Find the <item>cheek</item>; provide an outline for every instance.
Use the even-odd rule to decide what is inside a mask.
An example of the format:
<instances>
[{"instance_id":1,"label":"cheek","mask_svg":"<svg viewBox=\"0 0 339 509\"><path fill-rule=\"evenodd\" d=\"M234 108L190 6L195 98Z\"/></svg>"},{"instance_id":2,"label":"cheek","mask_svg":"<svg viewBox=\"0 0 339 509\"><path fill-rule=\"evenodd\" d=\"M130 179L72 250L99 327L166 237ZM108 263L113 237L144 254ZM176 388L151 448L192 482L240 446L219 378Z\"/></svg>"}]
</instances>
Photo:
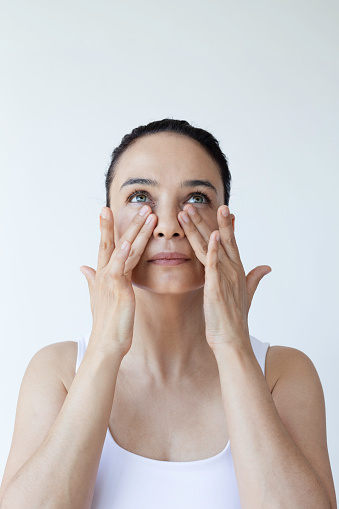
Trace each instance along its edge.
<instances>
[{"instance_id":1,"label":"cheek","mask_svg":"<svg viewBox=\"0 0 339 509\"><path fill-rule=\"evenodd\" d=\"M218 224L217 216L215 213L215 215L207 217L205 219L206 222L211 231L218 229L219 225Z\"/></svg>"}]
</instances>

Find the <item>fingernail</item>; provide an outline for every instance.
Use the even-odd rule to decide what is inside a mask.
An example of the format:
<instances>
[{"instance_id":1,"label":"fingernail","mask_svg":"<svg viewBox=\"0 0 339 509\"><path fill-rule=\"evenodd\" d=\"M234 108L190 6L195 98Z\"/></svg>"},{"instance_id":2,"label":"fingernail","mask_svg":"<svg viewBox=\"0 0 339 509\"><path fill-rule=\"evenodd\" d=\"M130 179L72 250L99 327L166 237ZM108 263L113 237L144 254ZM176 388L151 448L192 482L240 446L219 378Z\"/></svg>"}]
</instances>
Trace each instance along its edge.
<instances>
[{"instance_id":1,"label":"fingernail","mask_svg":"<svg viewBox=\"0 0 339 509\"><path fill-rule=\"evenodd\" d=\"M108 217L108 213L106 209L106 207L103 207L101 211L101 214L100 214L102 218L107 219Z\"/></svg>"},{"instance_id":2,"label":"fingernail","mask_svg":"<svg viewBox=\"0 0 339 509\"><path fill-rule=\"evenodd\" d=\"M225 217L227 217L229 213L229 209L230 208L226 207L222 209L222 215Z\"/></svg>"},{"instance_id":3,"label":"fingernail","mask_svg":"<svg viewBox=\"0 0 339 509\"><path fill-rule=\"evenodd\" d=\"M183 220L187 223L190 221L189 216L188 217L187 213L184 212L182 215Z\"/></svg>"},{"instance_id":4,"label":"fingernail","mask_svg":"<svg viewBox=\"0 0 339 509\"><path fill-rule=\"evenodd\" d=\"M145 222L147 224L152 220L153 216L151 213L147 218Z\"/></svg>"}]
</instances>

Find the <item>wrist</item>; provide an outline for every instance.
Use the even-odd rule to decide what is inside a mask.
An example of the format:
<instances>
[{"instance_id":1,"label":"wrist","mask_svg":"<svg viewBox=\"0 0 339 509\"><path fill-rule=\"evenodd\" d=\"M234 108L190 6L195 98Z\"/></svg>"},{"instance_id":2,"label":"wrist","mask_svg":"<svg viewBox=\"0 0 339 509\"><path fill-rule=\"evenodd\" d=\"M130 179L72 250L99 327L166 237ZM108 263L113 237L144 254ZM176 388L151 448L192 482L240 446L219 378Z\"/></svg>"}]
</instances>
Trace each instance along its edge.
<instances>
[{"instance_id":1,"label":"wrist","mask_svg":"<svg viewBox=\"0 0 339 509\"><path fill-rule=\"evenodd\" d=\"M217 361L223 361L226 359L231 358L235 356L239 357L250 356L254 355L252 347L249 336L244 337L246 338L239 338L232 340L228 340L215 346L212 350L214 354Z\"/></svg>"},{"instance_id":2,"label":"wrist","mask_svg":"<svg viewBox=\"0 0 339 509\"><path fill-rule=\"evenodd\" d=\"M119 346L114 344L110 344L104 343L97 341L91 336L89 339L87 350L85 350L89 352L89 355L96 357L99 361L102 360L108 360L115 363L121 363L122 360L125 354Z\"/></svg>"}]
</instances>

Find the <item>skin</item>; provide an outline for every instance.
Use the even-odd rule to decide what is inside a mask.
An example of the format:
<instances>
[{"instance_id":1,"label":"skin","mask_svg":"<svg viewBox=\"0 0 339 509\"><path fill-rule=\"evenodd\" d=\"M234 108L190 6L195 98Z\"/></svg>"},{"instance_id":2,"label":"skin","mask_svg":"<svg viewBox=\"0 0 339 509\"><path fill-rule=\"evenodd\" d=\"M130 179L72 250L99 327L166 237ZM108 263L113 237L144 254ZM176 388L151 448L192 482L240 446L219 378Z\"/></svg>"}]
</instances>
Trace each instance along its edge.
<instances>
[{"instance_id":1,"label":"skin","mask_svg":"<svg viewBox=\"0 0 339 509\"><path fill-rule=\"evenodd\" d=\"M234 214L223 217L223 185L217 166L201 146L193 140L171 133L159 133L139 140L122 155L110 193L114 223L114 237L117 243L139 209L146 203L156 216L153 231L141 257L131 276L136 298L136 310L132 346L123 360L120 371L128 375L124 380L134 379L139 387L143 384L152 400L151 390L168 403L170 397L184 400L184 395L200 394L208 386L209 400L214 386L221 388L242 507L300 507L336 509L336 499L326 443L325 408L321 384L315 368L309 358L298 350L276 346L270 347L266 359L266 376L262 373L250 345L247 316L255 290L261 278L270 271L270 266L258 266L245 276L234 234ZM176 266L158 266L147 262L152 255L165 250L180 251L190 256L189 262ZM218 192L207 191L213 202L207 204L195 194L200 188L180 188L180 182L189 179L209 180ZM123 182L132 177L156 179L159 183L159 188L134 185L119 191ZM129 194L137 189L143 189L142 201L126 201ZM192 203L196 213L186 225L182 222L183 210L189 212ZM218 230L221 238L220 243L215 242Z\"/></svg>"},{"instance_id":2,"label":"skin","mask_svg":"<svg viewBox=\"0 0 339 509\"><path fill-rule=\"evenodd\" d=\"M122 155L117 166L116 175L110 190L111 207L114 218L114 237L117 243L126 230L134 215L147 203L157 218L153 232L139 262L133 270L132 281L136 299L136 309L132 347L123 359L122 365L149 375L153 380L162 385L172 384L202 370L217 374L217 366L214 355L206 340L203 306L203 295L205 279L205 267L198 259L177 216L189 202L195 206L212 231L218 228L217 210L224 202L223 184L216 164L204 149L194 140L171 133L157 133L140 139ZM147 262L154 254L166 250L184 252L191 260L176 266L160 266ZM210 180L218 193L204 187L180 188L181 181L190 179ZM159 181L159 188L135 184L120 188L127 179L134 177L150 178ZM148 194L141 194L126 202L129 195L136 189L144 189ZM198 190L203 191L211 198L211 203L207 205L205 198L192 194ZM232 213L232 224L234 229L234 217Z\"/></svg>"}]
</instances>

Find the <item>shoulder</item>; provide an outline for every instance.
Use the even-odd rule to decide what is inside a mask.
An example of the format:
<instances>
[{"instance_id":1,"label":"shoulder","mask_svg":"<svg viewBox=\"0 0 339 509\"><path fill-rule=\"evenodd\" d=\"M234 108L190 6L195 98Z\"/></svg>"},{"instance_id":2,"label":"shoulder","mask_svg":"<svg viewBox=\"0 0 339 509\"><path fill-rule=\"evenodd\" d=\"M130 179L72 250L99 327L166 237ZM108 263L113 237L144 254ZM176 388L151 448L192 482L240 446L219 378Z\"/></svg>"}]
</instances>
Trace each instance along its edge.
<instances>
[{"instance_id":1,"label":"shoulder","mask_svg":"<svg viewBox=\"0 0 339 509\"><path fill-rule=\"evenodd\" d=\"M312 361L305 353L300 350L295 348L277 345L275 345L268 348L266 359L266 367L265 371L266 375L266 380L272 394L279 379L285 378L287 377L295 380L304 378L311 379L316 383L320 382L316 369Z\"/></svg>"},{"instance_id":2,"label":"shoulder","mask_svg":"<svg viewBox=\"0 0 339 509\"><path fill-rule=\"evenodd\" d=\"M36 352L31 361L31 362L40 361L43 359L50 369L55 369L68 392L70 386L75 376L75 372L78 349L78 343L75 341L62 341L46 345Z\"/></svg>"},{"instance_id":3,"label":"shoulder","mask_svg":"<svg viewBox=\"0 0 339 509\"><path fill-rule=\"evenodd\" d=\"M75 375L76 351L77 343L70 341L55 343L44 346L35 352L27 366L21 382L17 405L11 446L0 488L0 501L8 485L14 476L33 454L41 444L47 435L60 411L67 395L69 385Z\"/></svg>"},{"instance_id":4,"label":"shoulder","mask_svg":"<svg viewBox=\"0 0 339 509\"><path fill-rule=\"evenodd\" d=\"M268 349L266 363L267 375L266 379L270 389L274 403L281 419L292 439L318 475L328 493L331 503L331 507L336 507L336 498L327 445L325 400L322 385L316 369L311 359L303 352L297 349L283 346L273 346Z\"/></svg>"},{"instance_id":5,"label":"shoulder","mask_svg":"<svg viewBox=\"0 0 339 509\"><path fill-rule=\"evenodd\" d=\"M319 415L319 420L323 421L325 413L324 395L322 385L317 370L311 359L303 351L290 347L274 346L268 349L267 356L267 382L270 388L273 399L276 405L286 417L291 412L295 414L302 412L306 415L312 412L314 420Z\"/></svg>"}]
</instances>

